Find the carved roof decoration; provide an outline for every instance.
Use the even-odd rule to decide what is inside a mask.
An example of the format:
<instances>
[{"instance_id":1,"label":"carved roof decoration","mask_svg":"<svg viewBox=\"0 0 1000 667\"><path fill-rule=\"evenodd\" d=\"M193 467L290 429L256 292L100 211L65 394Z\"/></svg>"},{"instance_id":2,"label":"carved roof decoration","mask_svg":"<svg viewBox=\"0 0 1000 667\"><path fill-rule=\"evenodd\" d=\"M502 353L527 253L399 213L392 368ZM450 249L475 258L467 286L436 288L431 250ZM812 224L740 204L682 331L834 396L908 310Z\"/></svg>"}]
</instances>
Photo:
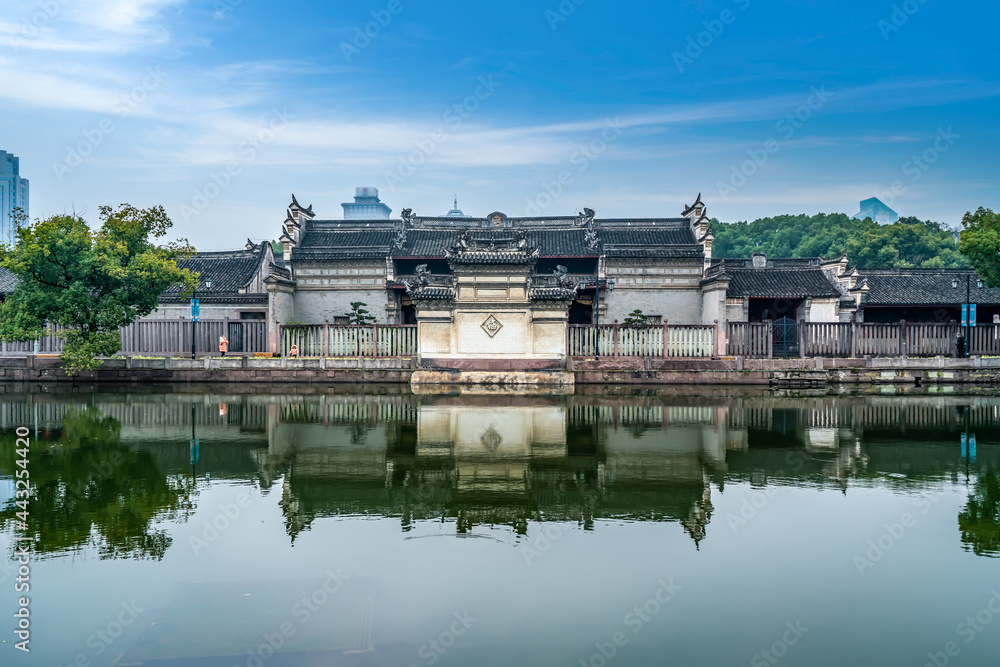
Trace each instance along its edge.
<instances>
[{"instance_id":1,"label":"carved roof decoration","mask_svg":"<svg viewBox=\"0 0 1000 667\"><path fill-rule=\"evenodd\" d=\"M294 194L291 194L292 202L289 207L289 211L300 211L306 214L311 217L315 216L312 205L307 208L300 205L297 200Z\"/></svg>"},{"instance_id":2,"label":"carved roof decoration","mask_svg":"<svg viewBox=\"0 0 1000 667\"><path fill-rule=\"evenodd\" d=\"M701 193L699 193L695 201L691 206L685 206L681 216L687 216L698 208L701 207L703 210L705 207L701 200Z\"/></svg>"},{"instance_id":3,"label":"carved roof decoration","mask_svg":"<svg viewBox=\"0 0 1000 667\"><path fill-rule=\"evenodd\" d=\"M491 231L467 229L459 233L454 245L446 250L446 257L450 264L470 265L475 264L534 264L540 256L540 247L529 245L526 230L515 230Z\"/></svg>"}]
</instances>

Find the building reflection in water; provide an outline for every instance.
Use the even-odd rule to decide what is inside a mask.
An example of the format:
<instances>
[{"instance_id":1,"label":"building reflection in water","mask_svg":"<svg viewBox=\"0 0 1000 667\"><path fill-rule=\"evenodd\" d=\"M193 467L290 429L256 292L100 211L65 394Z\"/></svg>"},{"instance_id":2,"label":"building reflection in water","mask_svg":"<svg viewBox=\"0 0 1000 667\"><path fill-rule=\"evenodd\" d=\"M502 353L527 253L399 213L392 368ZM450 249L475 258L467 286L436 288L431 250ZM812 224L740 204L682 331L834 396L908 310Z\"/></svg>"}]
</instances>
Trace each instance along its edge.
<instances>
[{"instance_id":1,"label":"building reflection in water","mask_svg":"<svg viewBox=\"0 0 1000 667\"><path fill-rule=\"evenodd\" d=\"M84 401L119 426L113 447L127 447L155 464L129 468L129 474L156 477L145 482L149 489L183 490L183 506L208 479L252 481L267 492L278 491L287 532L292 540L322 517L371 515L399 518L403 532L429 519L453 524L457 534L469 534L477 526L509 527L512 535L526 535L536 521L571 521L591 531L603 520L679 523L696 544L710 536L713 496L730 484L817 486L850 492L851 487L881 485L914 490L940 483L969 484L969 501L959 520L963 545L980 555L995 556L999 549L1000 459L993 444L1000 435L1000 397L943 395L790 397L777 395L705 396L658 395L617 397L604 395L542 396L417 396L407 393L383 394L247 395L216 393L203 394L71 395L7 394L0 403L0 430L9 435L14 425L34 422L53 430ZM980 446L974 463L960 456L960 439L966 428L976 432ZM63 456L64 466L53 474L85 479L89 472ZM144 510L136 539L150 536L149 512ZM199 457L191 459L190 441L200 442ZM0 460L0 476L8 476L11 462ZM176 512L178 503L157 501L157 505Z\"/></svg>"}]
</instances>

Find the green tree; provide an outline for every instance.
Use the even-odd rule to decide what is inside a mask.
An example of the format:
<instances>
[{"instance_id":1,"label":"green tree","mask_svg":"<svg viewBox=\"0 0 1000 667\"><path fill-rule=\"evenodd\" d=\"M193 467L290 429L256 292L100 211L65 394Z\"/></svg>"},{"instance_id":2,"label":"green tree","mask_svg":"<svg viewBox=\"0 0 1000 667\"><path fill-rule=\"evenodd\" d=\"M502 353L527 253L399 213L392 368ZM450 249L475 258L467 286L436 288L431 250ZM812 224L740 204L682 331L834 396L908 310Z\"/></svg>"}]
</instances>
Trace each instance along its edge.
<instances>
[{"instance_id":1,"label":"green tree","mask_svg":"<svg viewBox=\"0 0 1000 667\"><path fill-rule=\"evenodd\" d=\"M370 315L369 311L364 307L368 305L364 302L351 302L351 311L348 315L350 324L355 325L365 325L374 323L376 320L375 316Z\"/></svg>"},{"instance_id":2,"label":"green tree","mask_svg":"<svg viewBox=\"0 0 1000 667\"><path fill-rule=\"evenodd\" d=\"M19 228L15 244L0 255L0 263L20 279L15 289L0 306L0 339L8 341L34 340L44 335L47 326L56 326L66 342L62 358L70 371L95 369L100 366L99 356L111 356L121 348L118 329L155 310L162 291L178 283L190 292L194 288L197 275L177 267L176 259L191 253L192 249L183 241L157 246L153 240L164 236L172 225L163 208L137 209L127 204L115 209L105 206L100 209L102 224L99 230L91 230L83 219L76 216L60 215Z\"/></svg>"},{"instance_id":3,"label":"green tree","mask_svg":"<svg viewBox=\"0 0 1000 667\"><path fill-rule=\"evenodd\" d=\"M869 219L857 220L841 213L820 215L786 215L730 224L713 221L712 226L716 236L712 252L716 257L745 258L756 252L762 252L772 257L815 257L832 258L846 254L853 263L864 268L889 268L906 267L939 268L968 266L959 250L957 232L940 223L905 216L893 224L881 225Z\"/></svg>"},{"instance_id":4,"label":"green tree","mask_svg":"<svg viewBox=\"0 0 1000 667\"><path fill-rule=\"evenodd\" d=\"M958 519L962 542L976 554L983 556L1000 556L1000 474L992 468L981 474L975 485L973 493L969 495L966 505L959 515Z\"/></svg>"},{"instance_id":5,"label":"green tree","mask_svg":"<svg viewBox=\"0 0 1000 667\"><path fill-rule=\"evenodd\" d=\"M991 287L1000 287L1000 213L995 213L990 209L981 207L974 213L968 212L963 216L962 223L963 229L960 234L959 249L986 284Z\"/></svg>"},{"instance_id":6,"label":"green tree","mask_svg":"<svg viewBox=\"0 0 1000 667\"><path fill-rule=\"evenodd\" d=\"M647 319L642 310L637 308L627 315L623 322L624 325L647 325Z\"/></svg>"},{"instance_id":7,"label":"green tree","mask_svg":"<svg viewBox=\"0 0 1000 667\"><path fill-rule=\"evenodd\" d=\"M87 547L95 547L101 559L118 558L161 559L173 540L157 523L165 519L186 519L193 511L194 483L183 478L168 476L162 471L153 454L128 447L120 443L121 424L115 419L104 415L95 407L67 410L62 421L62 431L51 441L33 439L29 465L31 484L26 522L21 520L16 499L9 499L0 510L0 526L6 528L13 525L22 538L31 538L35 553L52 556L75 552ZM0 435L0 471L14 474L14 432Z\"/></svg>"}]
</instances>

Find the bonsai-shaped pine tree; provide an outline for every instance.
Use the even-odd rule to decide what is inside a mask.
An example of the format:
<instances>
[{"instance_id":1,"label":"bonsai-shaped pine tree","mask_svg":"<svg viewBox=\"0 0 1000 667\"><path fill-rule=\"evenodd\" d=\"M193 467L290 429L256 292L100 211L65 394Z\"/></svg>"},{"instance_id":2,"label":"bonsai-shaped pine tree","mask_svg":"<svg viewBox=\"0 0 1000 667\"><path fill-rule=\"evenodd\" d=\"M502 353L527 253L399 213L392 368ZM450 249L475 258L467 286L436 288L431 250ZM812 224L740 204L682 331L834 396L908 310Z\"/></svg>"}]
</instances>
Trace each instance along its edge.
<instances>
[{"instance_id":1,"label":"bonsai-shaped pine tree","mask_svg":"<svg viewBox=\"0 0 1000 667\"><path fill-rule=\"evenodd\" d=\"M647 325L647 317L643 314L642 310L637 308L630 313L623 321L623 325Z\"/></svg>"},{"instance_id":2,"label":"bonsai-shaped pine tree","mask_svg":"<svg viewBox=\"0 0 1000 667\"><path fill-rule=\"evenodd\" d=\"M367 325L375 322L376 318L372 316L366 308L367 304L364 302L351 302L351 311L348 315L350 324L355 325Z\"/></svg>"}]
</instances>

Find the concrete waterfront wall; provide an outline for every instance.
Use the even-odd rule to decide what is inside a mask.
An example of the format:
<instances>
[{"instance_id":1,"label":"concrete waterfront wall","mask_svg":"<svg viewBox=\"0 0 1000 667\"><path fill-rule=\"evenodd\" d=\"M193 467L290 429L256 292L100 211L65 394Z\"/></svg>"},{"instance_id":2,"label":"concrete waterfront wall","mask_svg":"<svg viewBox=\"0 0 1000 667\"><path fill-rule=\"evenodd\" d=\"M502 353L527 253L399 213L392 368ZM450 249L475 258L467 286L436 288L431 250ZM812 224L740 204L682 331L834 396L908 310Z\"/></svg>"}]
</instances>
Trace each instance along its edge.
<instances>
[{"instance_id":1,"label":"concrete waterfront wall","mask_svg":"<svg viewBox=\"0 0 1000 667\"><path fill-rule=\"evenodd\" d=\"M254 359L247 357L207 357L194 360L179 358L108 358L99 370L68 374L57 357L0 357L0 382L123 382L156 383L182 382L243 383L408 383L414 370L414 359L407 357L357 358Z\"/></svg>"},{"instance_id":2,"label":"concrete waterfront wall","mask_svg":"<svg viewBox=\"0 0 1000 667\"><path fill-rule=\"evenodd\" d=\"M57 356L27 357L0 357L0 382L115 382L138 383L196 382L269 384L274 383L411 383L419 385L575 386L597 384L735 385L858 384L910 385L976 383L1000 385L1000 358L880 358L752 359L570 358L566 368L520 370L425 367L414 357L347 358L287 358L257 359L245 357L165 358L111 358L97 371L66 374Z\"/></svg>"}]
</instances>

